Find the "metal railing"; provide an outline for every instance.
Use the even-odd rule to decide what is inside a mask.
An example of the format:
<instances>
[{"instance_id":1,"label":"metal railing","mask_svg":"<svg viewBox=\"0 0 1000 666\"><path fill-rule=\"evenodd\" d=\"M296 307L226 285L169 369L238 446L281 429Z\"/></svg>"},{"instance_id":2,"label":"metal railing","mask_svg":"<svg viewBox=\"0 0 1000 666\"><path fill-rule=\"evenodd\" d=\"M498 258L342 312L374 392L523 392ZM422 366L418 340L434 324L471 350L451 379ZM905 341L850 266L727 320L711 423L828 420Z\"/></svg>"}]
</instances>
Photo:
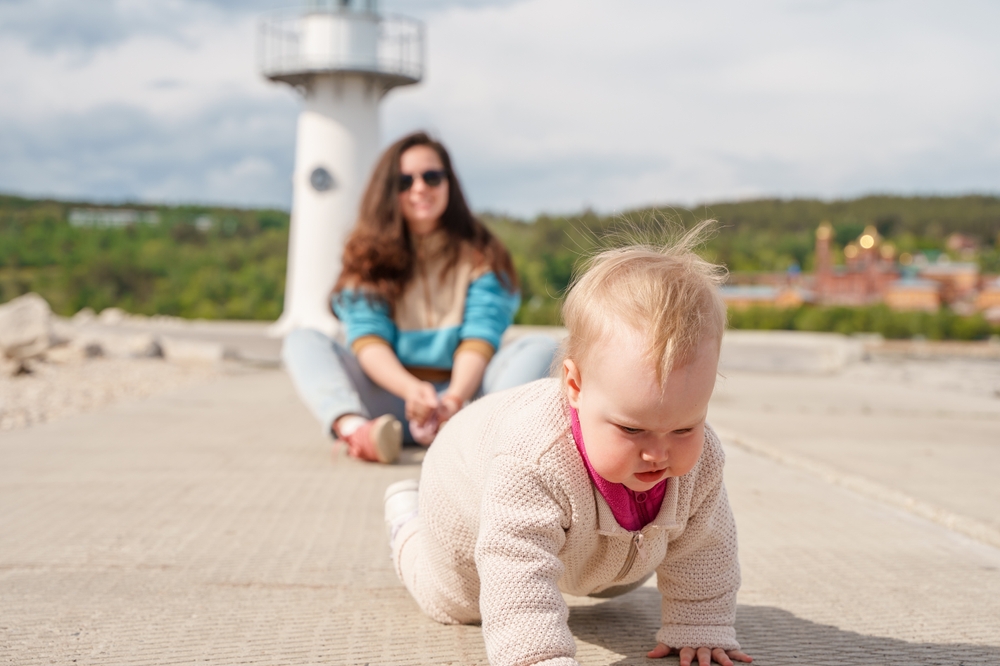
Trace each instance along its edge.
<instances>
[{"instance_id":1,"label":"metal railing","mask_svg":"<svg viewBox=\"0 0 1000 666\"><path fill-rule=\"evenodd\" d=\"M258 27L257 55L259 69L266 78L294 83L313 74L329 72L351 72L373 74L386 79L392 85L415 83L423 77L424 45L424 25L419 21L397 16L377 16L373 14L339 10L321 11L296 9L274 11L261 18ZM360 56L350 46L337 43L345 39L344 24L353 21L378 24L373 54ZM321 37L329 46L321 52L306 52L306 21L319 13L334 19Z\"/></svg>"}]
</instances>

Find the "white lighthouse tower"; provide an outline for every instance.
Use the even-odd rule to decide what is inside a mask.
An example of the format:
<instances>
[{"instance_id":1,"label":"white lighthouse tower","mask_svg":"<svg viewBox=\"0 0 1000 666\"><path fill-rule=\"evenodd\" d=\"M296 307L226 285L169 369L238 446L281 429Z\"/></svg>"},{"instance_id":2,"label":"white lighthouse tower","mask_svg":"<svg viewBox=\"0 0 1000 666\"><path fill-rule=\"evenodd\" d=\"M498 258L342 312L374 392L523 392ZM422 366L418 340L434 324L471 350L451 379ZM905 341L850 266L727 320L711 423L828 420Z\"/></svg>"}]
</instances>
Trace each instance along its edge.
<instances>
[{"instance_id":1,"label":"white lighthouse tower","mask_svg":"<svg viewBox=\"0 0 1000 666\"><path fill-rule=\"evenodd\" d=\"M266 78L294 86L304 97L304 105L298 121L286 288L283 314L271 331L280 336L296 328L312 328L334 335L338 325L329 310L329 293L339 272L344 241L356 218L360 197L379 149L378 103L392 87L417 83L423 75L423 26L419 22L399 17L381 17L377 11L377 0L311 0L301 9L283 10L266 15L259 24L258 55L260 69Z\"/></svg>"}]
</instances>

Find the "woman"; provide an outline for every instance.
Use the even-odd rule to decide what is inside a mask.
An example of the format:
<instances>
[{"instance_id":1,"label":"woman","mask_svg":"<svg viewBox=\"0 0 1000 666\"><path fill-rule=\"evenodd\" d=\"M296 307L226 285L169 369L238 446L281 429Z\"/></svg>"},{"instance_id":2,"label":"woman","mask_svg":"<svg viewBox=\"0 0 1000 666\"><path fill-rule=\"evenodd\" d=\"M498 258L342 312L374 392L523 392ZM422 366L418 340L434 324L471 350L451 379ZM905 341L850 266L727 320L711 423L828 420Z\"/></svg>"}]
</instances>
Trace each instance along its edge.
<instances>
[{"instance_id":1,"label":"woman","mask_svg":"<svg viewBox=\"0 0 1000 666\"><path fill-rule=\"evenodd\" d=\"M557 344L546 336L527 336L500 349L500 340L520 304L515 271L508 251L469 210L446 149L423 132L408 135L388 148L378 161L362 199L359 218L345 246L342 272L332 292L332 309L346 331L347 348L316 331L302 328L287 335L282 356L299 392L328 433L347 442L349 454L360 459L388 463L397 459L403 440L429 445L440 426L473 398L547 376Z\"/></svg>"}]
</instances>

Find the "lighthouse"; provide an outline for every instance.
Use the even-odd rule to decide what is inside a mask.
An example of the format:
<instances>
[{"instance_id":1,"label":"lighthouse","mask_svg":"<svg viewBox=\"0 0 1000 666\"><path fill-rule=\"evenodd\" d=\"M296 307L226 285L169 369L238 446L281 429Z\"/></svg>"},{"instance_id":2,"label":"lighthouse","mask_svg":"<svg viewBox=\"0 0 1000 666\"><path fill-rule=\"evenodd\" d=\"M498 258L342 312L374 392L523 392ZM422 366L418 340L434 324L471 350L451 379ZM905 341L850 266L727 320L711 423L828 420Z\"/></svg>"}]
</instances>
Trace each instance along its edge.
<instances>
[{"instance_id":1,"label":"lighthouse","mask_svg":"<svg viewBox=\"0 0 1000 666\"><path fill-rule=\"evenodd\" d=\"M355 221L360 197L379 150L378 104L392 88L418 83L423 75L424 36L422 23L407 18L379 16L376 0L312 0L299 9L270 12L259 21L258 62L261 73L271 81L292 85L305 100L298 119L292 192L293 196L283 316L270 329L277 337L297 328L312 328L333 336L339 327L329 308L329 295L341 267L341 256L346 238Z\"/></svg>"}]
</instances>

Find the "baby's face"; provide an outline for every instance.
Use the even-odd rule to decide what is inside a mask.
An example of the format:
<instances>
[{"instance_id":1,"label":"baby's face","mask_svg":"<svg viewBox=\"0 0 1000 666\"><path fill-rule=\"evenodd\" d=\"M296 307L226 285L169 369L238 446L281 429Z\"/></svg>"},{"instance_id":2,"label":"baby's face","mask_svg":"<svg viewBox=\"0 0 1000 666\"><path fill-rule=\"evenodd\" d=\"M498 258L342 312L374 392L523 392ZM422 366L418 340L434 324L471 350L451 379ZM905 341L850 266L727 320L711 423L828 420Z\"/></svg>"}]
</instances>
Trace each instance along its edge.
<instances>
[{"instance_id":1,"label":"baby's face","mask_svg":"<svg viewBox=\"0 0 1000 666\"><path fill-rule=\"evenodd\" d=\"M647 347L645 339L637 333L623 332L592 350L581 367L569 358L564 363L568 398L571 405L577 409L586 450L591 463L597 473L608 481L620 483L637 492L649 490L664 478L682 476L693 468L700 456L704 442L705 420L717 373L719 344L714 340L703 341L692 362L669 373L662 391L652 363L642 356Z\"/></svg>"}]
</instances>

